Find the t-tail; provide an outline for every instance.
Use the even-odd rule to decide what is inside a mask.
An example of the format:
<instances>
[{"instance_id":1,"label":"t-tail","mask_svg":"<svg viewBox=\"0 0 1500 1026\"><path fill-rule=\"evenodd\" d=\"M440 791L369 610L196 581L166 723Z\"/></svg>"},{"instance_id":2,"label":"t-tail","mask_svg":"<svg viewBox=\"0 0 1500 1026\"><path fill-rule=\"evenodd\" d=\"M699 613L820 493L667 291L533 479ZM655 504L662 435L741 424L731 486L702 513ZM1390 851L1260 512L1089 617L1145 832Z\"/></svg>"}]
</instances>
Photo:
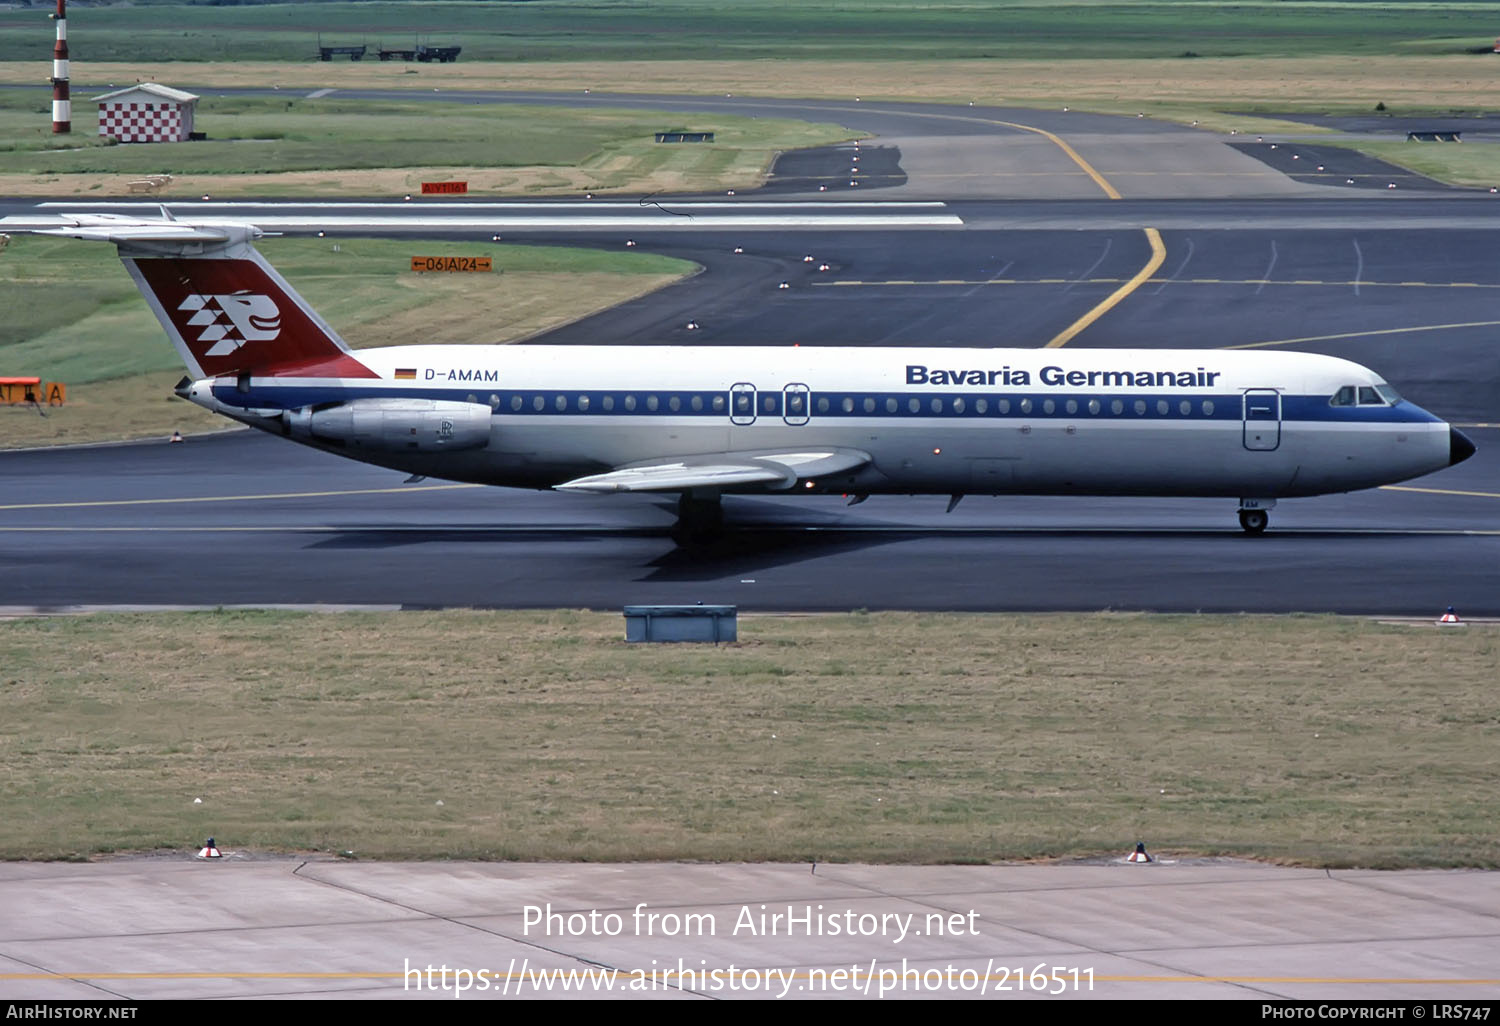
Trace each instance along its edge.
<instances>
[{"instance_id":1,"label":"t-tail","mask_svg":"<svg viewBox=\"0 0 1500 1026\"><path fill-rule=\"evenodd\" d=\"M122 261L195 379L230 376L367 378L377 376L352 356L349 347L252 245L264 232L252 225L235 222L173 220L164 208L162 220L103 214L64 215L50 219L50 226L26 228L29 232L116 243Z\"/></svg>"}]
</instances>

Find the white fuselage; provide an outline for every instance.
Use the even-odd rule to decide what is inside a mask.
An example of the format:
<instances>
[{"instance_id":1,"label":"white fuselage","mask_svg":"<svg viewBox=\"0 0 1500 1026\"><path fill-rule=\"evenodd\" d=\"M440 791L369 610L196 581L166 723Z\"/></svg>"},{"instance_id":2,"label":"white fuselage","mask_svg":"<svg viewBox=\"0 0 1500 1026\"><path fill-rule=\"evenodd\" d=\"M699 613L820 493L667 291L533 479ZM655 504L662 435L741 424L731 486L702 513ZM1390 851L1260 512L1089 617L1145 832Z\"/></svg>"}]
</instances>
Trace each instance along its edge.
<instances>
[{"instance_id":1,"label":"white fuselage","mask_svg":"<svg viewBox=\"0 0 1500 1026\"><path fill-rule=\"evenodd\" d=\"M1374 372L1346 360L1312 354L1207 350L614 347L434 345L362 350L354 354L375 378L240 377L198 382L193 401L270 430L280 430L288 412L372 399L436 400L489 408L488 440L460 451L344 453L412 473L491 484L544 488L632 464L717 453L836 448L869 454L866 465L822 479L795 482L799 491L867 493L1168 495L1278 498L1354 490L1414 477L1450 465L1449 425L1394 394ZM1381 402L1334 404L1340 388L1371 396L1378 385L1385 390ZM321 448L342 451L325 439L300 438Z\"/></svg>"}]
</instances>

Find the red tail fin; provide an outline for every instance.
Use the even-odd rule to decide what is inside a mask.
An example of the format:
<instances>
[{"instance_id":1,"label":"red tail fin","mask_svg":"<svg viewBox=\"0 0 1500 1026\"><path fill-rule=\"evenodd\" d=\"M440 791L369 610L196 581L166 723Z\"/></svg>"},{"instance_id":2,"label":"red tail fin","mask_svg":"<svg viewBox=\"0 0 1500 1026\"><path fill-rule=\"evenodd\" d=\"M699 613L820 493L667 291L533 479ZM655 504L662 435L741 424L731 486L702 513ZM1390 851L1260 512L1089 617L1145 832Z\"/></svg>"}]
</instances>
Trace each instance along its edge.
<instances>
[{"instance_id":1,"label":"red tail fin","mask_svg":"<svg viewBox=\"0 0 1500 1026\"><path fill-rule=\"evenodd\" d=\"M122 260L196 378L249 373L267 376L376 377L352 356L346 344L252 247L246 245L225 249L207 246L202 254L149 255L121 252Z\"/></svg>"}]
</instances>

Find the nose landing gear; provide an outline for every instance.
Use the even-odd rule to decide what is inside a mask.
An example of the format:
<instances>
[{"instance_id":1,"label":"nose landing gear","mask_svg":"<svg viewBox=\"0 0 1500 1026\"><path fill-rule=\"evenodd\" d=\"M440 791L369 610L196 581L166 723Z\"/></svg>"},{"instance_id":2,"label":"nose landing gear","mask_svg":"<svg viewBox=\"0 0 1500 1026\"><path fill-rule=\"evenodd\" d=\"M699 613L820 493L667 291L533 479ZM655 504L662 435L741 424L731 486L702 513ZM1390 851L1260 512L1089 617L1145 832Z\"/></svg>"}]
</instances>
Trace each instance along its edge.
<instances>
[{"instance_id":1,"label":"nose landing gear","mask_svg":"<svg viewBox=\"0 0 1500 1026\"><path fill-rule=\"evenodd\" d=\"M1247 534L1256 535L1263 533L1267 527L1269 518L1267 511L1260 509L1240 509L1238 514L1241 527Z\"/></svg>"}]
</instances>

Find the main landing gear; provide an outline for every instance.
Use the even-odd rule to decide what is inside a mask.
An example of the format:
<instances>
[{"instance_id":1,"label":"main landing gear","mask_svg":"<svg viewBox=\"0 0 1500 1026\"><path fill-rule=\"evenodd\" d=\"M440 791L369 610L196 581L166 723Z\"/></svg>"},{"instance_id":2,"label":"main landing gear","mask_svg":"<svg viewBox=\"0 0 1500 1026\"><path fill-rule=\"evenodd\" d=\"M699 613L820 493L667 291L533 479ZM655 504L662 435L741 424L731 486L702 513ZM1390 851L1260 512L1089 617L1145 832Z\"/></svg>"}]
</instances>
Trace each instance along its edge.
<instances>
[{"instance_id":1,"label":"main landing gear","mask_svg":"<svg viewBox=\"0 0 1500 1026\"><path fill-rule=\"evenodd\" d=\"M1258 535L1264 532L1269 523L1269 510L1275 506L1275 500L1267 499L1242 499L1238 515L1241 527L1247 534Z\"/></svg>"},{"instance_id":2,"label":"main landing gear","mask_svg":"<svg viewBox=\"0 0 1500 1026\"><path fill-rule=\"evenodd\" d=\"M681 544L701 544L716 540L722 533L723 516L722 505L718 497L706 498L696 498L686 492L680 496L677 510L678 518L672 532L673 536Z\"/></svg>"}]
</instances>

